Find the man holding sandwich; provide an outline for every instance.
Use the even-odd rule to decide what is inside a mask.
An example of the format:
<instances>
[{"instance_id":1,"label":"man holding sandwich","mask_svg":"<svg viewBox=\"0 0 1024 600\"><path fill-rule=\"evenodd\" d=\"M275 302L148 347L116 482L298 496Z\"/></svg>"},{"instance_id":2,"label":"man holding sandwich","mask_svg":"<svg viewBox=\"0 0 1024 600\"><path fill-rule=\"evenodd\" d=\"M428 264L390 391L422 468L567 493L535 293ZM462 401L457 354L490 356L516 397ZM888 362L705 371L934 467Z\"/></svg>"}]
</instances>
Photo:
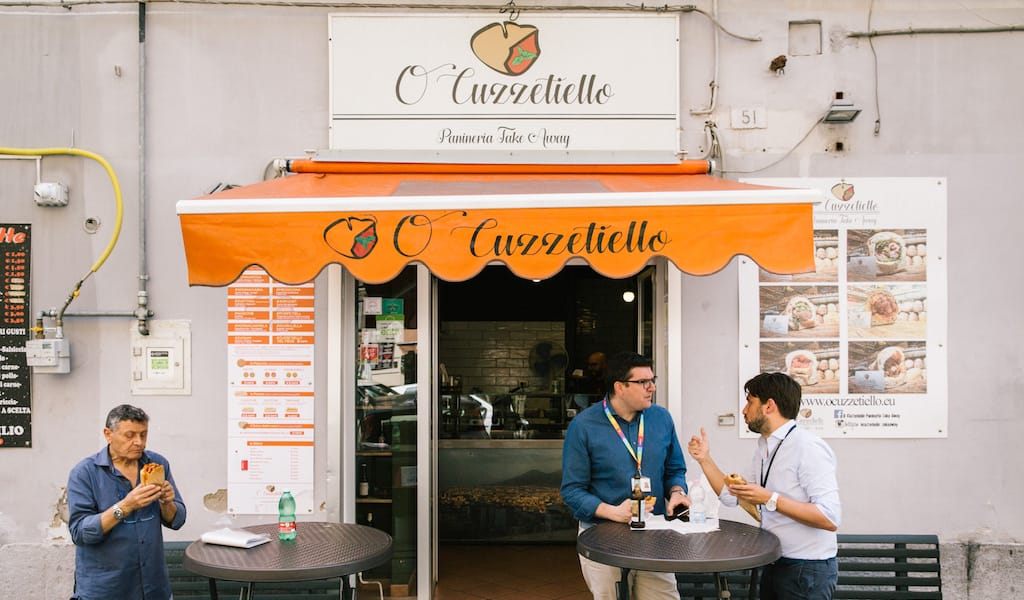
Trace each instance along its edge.
<instances>
[{"instance_id":1,"label":"man holding sandwich","mask_svg":"<svg viewBox=\"0 0 1024 600\"><path fill-rule=\"evenodd\" d=\"M836 531L841 521L841 508L836 473L836 455L818 435L798 426L795 420L801 404L801 385L784 373L762 373L749 380L744 387L747 402L743 410L744 419L750 431L760 434L752 461L744 476L738 473L726 475L711 457L709 443L704 429L689 440L688 451L700 465L708 480L725 505L734 506L738 503L780 539L782 558L763 568L760 587L760 600L832 600L838 575Z\"/></svg>"},{"instance_id":2,"label":"man holding sandwich","mask_svg":"<svg viewBox=\"0 0 1024 600\"><path fill-rule=\"evenodd\" d=\"M168 461L162 455L146 450L149 417L143 410L129 405L120 405L109 411L103 432L108 445L97 453L82 460L70 472L67 489L70 534L76 547L74 600L108 600L114 598L146 600L167 600L172 597L163 548L162 526L178 530L185 524L186 510L172 478Z\"/></svg>"}]
</instances>

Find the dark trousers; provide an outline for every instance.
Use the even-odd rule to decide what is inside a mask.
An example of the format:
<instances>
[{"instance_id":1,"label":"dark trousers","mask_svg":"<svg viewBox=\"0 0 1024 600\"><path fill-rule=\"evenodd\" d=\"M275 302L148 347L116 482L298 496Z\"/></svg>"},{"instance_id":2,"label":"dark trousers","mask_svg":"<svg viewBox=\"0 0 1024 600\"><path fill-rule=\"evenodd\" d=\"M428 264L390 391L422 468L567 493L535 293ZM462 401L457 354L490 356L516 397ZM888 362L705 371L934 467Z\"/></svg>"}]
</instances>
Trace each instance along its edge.
<instances>
[{"instance_id":1,"label":"dark trousers","mask_svg":"<svg viewBox=\"0 0 1024 600\"><path fill-rule=\"evenodd\" d=\"M763 568L760 583L760 600L832 600L838 577L838 563L835 557L823 560L811 560L789 559L784 557Z\"/></svg>"}]
</instances>

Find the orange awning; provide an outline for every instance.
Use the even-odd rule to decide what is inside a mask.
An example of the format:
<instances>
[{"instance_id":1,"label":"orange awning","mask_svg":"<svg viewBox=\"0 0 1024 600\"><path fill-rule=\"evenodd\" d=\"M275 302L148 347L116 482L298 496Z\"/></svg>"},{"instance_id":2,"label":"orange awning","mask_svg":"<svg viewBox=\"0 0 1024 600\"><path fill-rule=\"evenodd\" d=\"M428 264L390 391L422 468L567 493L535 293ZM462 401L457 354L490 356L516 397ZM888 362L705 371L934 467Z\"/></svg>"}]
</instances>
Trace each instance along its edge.
<instances>
[{"instance_id":1,"label":"orange awning","mask_svg":"<svg viewBox=\"0 0 1024 600\"><path fill-rule=\"evenodd\" d=\"M653 257L664 256L684 272L701 275L718 271L737 255L745 255L774 273L796 273L814 270L812 204L820 200L818 191L748 185L706 175L707 161L685 161L677 165L470 165L327 163L293 161L291 168L296 174L177 203L191 285L229 285L250 265L258 265L280 282L295 284L311 281L327 264L338 263L363 282L387 282L409 263L424 263L437 277L452 281L468 280L490 263L501 262L522 278L543 279L558 273L569 259L583 259L604 276L620 279L638 273Z\"/></svg>"}]
</instances>

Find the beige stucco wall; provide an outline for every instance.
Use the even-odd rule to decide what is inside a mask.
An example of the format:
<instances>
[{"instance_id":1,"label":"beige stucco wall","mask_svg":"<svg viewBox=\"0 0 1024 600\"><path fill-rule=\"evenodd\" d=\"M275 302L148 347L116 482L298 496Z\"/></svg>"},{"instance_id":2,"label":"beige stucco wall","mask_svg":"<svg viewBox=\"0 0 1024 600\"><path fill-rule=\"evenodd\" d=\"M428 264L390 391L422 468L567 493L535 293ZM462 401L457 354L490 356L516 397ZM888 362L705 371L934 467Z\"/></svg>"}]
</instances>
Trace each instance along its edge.
<instances>
[{"instance_id":1,"label":"beige stucco wall","mask_svg":"<svg viewBox=\"0 0 1024 600\"><path fill-rule=\"evenodd\" d=\"M756 43L721 34L718 107L710 117L688 112L707 103L713 62L710 20L696 13L682 14L682 145L694 157L706 152L705 119L718 123L725 177L926 176L947 177L949 222L949 437L929 440L830 440L839 455L845 533L937 533L944 540L947 597L992 598L1021 589L1019 543L1024 541L1024 518L1020 514L1024 362L1018 343L1024 332L1016 300L1024 291L1019 275L1022 161L1019 72L1024 71L1024 35L1017 33L894 36L874 39L877 68L869 43L846 34L867 29L869 3L873 28L974 27L1024 23L1024 11L1017 2L794 2L764 4L719 0L719 20L729 31L762 38ZM145 179L148 289L155 318L190 320L192 340L192 395L132 397L129 385L129 338L134 320L110 317L69 317L64 329L72 344L72 373L33 376L33 448L0 449L0 598L65 598L70 590L68 535L58 515L69 467L101 446L102 417L117 402L137 403L152 415L150 447L168 456L191 513L186 527L167 539L193 539L221 519L225 486L225 291L188 287L174 202L203 194L218 183L245 184L259 181L269 160L327 146L327 8L255 7L152 2L148 6L145 52ZM75 146L102 154L113 164L125 194L125 226L108 263L88 279L69 311L128 312L135 310L139 268L139 55L137 4L103 4L68 7L0 4L0 147ZM71 187L71 204L63 209L38 208L32 201L34 162L0 160L0 222L33 224L32 310L58 307L107 244L115 217L109 182L101 169L86 159L60 157L43 160L43 180L65 182ZM676 416L684 435L736 406L737 286L734 265L708 278L685 277L678 335L683 336L681 414ZM784 76L768 72L770 59L789 50L789 21L822 20L823 48L819 56L791 56ZM850 126L811 126L839 89L865 108ZM716 453L723 464L746 460L751 446L728 430L714 428ZM765 105L768 128L742 131L729 128L730 107ZM103 227L93 236L82 230L86 218L99 218ZM874 131L876 89L881 118L878 135ZM319 449L317 474L324 473L324 450ZM1007 565L987 573L985 564Z\"/></svg>"}]
</instances>

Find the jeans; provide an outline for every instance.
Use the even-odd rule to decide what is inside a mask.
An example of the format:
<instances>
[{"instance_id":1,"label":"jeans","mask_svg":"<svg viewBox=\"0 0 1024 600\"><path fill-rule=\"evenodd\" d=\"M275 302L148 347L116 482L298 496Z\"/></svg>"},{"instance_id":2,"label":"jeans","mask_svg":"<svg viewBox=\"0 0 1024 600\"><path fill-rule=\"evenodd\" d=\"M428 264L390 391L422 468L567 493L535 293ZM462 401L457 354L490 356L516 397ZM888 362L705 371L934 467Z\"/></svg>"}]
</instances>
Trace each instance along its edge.
<instances>
[{"instance_id":1,"label":"jeans","mask_svg":"<svg viewBox=\"0 0 1024 600\"><path fill-rule=\"evenodd\" d=\"M831 600L836 587L838 576L838 563L835 557L823 560L810 560L788 559L784 557L771 564L763 567L760 583L760 600Z\"/></svg>"}]
</instances>

